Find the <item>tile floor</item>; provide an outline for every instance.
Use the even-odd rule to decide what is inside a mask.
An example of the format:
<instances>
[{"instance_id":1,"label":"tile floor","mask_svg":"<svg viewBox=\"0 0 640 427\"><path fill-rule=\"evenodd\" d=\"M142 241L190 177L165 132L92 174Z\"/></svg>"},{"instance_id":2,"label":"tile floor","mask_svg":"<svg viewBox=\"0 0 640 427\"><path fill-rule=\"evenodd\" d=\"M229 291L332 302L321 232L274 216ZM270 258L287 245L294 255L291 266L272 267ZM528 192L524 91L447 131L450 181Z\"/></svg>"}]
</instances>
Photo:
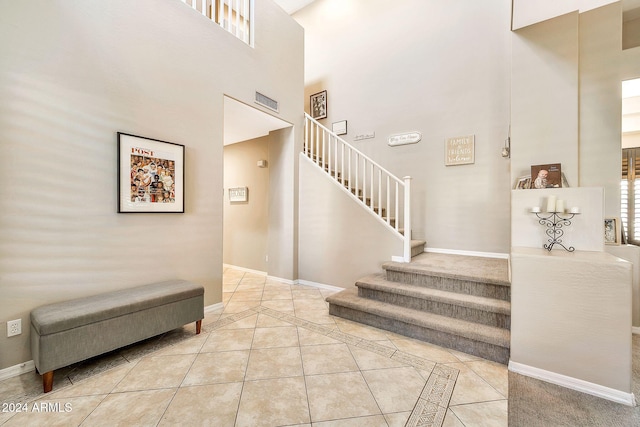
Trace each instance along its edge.
<instances>
[{"instance_id":1,"label":"tile floor","mask_svg":"<svg viewBox=\"0 0 640 427\"><path fill-rule=\"evenodd\" d=\"M56 371L53 393L42 395L40 377L33 372L0 382L0 424L4 426L102 426L171 426L175 425L256 426L507 426L508 375L506 366L331 316L324 298L332 291L278 282L257 274L226 267L224 274L224 309L206 314L201 335L195 335L195 326L191 325L115 352Z\"/></svg>"}]
</instances>

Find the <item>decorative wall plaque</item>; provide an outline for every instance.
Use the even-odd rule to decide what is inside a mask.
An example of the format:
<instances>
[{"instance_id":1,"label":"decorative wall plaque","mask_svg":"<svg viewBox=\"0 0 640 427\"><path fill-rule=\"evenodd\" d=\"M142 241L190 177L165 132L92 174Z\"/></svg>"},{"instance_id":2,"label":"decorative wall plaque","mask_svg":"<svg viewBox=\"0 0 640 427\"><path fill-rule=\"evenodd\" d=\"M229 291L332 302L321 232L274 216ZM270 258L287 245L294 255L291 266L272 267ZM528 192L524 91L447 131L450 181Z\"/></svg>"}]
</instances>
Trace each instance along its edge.
<instances>
[{"instance_id":1,"label":"decorative wall plaque","mask_svg":"<svg viewBox=\"0 0 640 427\"><path fill-rule=\"evenodd\" d=\"M229 200L231 203L246 202L248 201L248 188L246 187L238 187L234 188L229 188Z\"/></svg>"},{"instance_id":2,"label":"decorative wall plaque","mask_svg":"<svg viewBox=\"0 0 640 427\"><path fill-rule=\"evenodd\" d=\"M472 164L475 162L474 135L460 137L448 138L445 145L445 166L454 165Z\"/></svg>"},{"instance_id":3,"label":"decorative wall plaque","mask_svg":"<svg viewBox=\"0 0 640 427\"><path fill-rule=\"evenodd\" d=\"M419 142L422 138L422 134L419 132L407 132L409 133L398 134L389 136L388 141L388 146L396 146L409 144L413 144Z\"/></svg>"}]
</instances>

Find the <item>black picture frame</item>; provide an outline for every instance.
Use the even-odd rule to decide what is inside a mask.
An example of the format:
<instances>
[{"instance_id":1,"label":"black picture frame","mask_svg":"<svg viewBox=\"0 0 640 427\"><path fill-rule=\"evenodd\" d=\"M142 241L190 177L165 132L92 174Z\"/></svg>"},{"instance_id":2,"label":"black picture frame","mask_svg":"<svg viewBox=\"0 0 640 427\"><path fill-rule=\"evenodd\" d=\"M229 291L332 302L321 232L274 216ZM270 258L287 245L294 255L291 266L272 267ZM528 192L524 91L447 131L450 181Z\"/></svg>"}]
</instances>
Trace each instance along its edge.
<instances>
[{"instance_id":1,"label":"black picture frame","mask_svg":"<svg viewBox=\"0 0 640 427\"><path fill-rule=\"evenodd\" d=\"M310 107L311 117L316 120L323 119L327 117L327 91L325 90L310 96Z\"/></svg>"},{"instance_id":2,"label":"black picture frame","mask_svg":"<svg viewBox=\"0 0 640 427\"><path fill-rule=\"evenodd\" d=\"M117 135L118 157L118 213L184 213L185 149L184 145L126 133L118 131Z\"/></svg>"}]
</instances>

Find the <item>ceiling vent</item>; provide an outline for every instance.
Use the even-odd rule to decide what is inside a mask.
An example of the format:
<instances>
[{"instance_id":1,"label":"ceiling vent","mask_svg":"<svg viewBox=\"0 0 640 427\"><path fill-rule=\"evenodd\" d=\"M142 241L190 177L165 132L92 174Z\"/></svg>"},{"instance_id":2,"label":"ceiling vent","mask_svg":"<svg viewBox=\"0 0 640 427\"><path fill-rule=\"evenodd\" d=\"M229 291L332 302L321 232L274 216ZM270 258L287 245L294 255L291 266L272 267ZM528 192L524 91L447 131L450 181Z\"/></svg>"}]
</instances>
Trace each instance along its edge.
<instances>
[{"instance_id":1,"label":"ceiling vent","mask_svg":"<svg viewBox=\"0 0 640 427\"><path fill-rule=\"evenodd\" d=\"M279 112L278 101L272 99L256 91L255 96L255 102L260 105L276 112Z\"/></svg>"}]
</instances>

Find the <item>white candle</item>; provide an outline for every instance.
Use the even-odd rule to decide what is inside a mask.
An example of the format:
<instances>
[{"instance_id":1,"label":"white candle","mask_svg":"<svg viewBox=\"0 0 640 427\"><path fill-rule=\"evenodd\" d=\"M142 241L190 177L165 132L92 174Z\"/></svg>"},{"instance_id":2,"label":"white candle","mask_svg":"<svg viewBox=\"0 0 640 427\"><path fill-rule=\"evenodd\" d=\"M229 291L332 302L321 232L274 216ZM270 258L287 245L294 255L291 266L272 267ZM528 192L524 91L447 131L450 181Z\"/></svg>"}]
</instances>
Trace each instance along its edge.
<instances>
[{"instance_id":1,"label":"white candle","mask_svg":"<svg viewBox=\"0 0 640 427\"><path fill-rule=\"evenodd\" d=\"M578 207L573 207L570 209L570 213L575 214L579 214L580 212L580 208Z\"/></svg>"},{"instance_id":2,"label":"white candle","mask_svg":"<svg viewBox=\"0 0 640 427\"><path fill-rule=\"evenodd\" d=\"M556 196L550 195L552 196L548 196L547 201L547 206L546 211L549 212L554 212L556 208Z\"/></svg>"},{"instance_id":3,"label":"white candle","mask_svg":"<svg viewBox=\"0 0 640 427\"><path fill-rule=\"evenodd\" d=\"M564 213L565 209L564 205L564 201L562 200L557 200L555 210L556 208L556 212L563 213Z\"/></svg>"},{"instance_id":4,"label":"white candle","mask_svg":"<svg viewBox=\"0 0 640 427\"><path fill-rule=\"evenodd\" d=\"M536 207L532 207L531 210L532 213L539 213L541 212L541 208L537 206Z\"/></svg>"}]
</instances>

